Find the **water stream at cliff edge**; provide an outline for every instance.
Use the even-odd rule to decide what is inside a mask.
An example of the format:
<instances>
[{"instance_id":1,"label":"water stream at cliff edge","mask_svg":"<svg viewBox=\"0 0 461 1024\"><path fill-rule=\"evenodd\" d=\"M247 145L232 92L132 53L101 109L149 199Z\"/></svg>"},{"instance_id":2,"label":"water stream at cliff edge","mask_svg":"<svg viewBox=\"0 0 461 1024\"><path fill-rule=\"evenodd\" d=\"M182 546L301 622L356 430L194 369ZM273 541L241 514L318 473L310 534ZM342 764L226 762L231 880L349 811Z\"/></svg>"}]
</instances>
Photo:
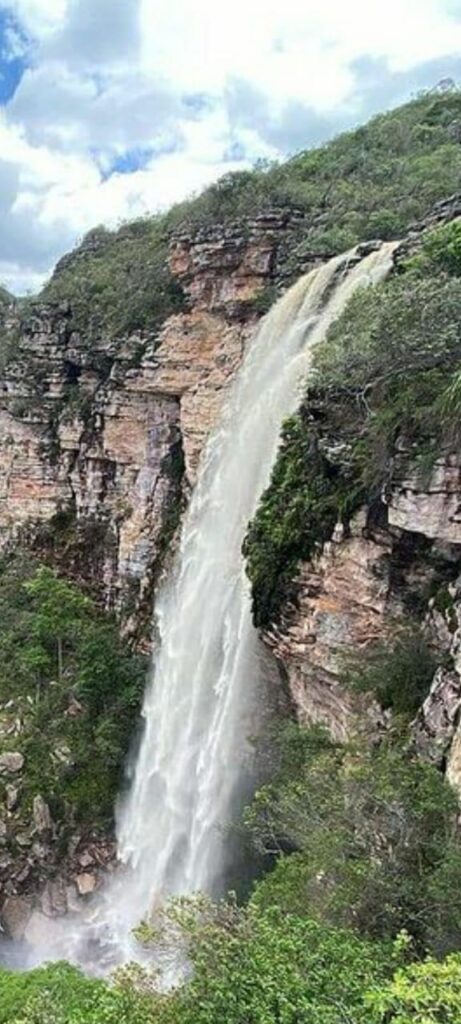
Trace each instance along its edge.
<instances>
[{"instance_id":1,"label":"water stream at cliff edge","mask_svg":"<svg viewBox=\"0 0 461 1024\"><path fill-rule=\"evenodd\" d=\"M235 819L251 789L252 746L249 737L254 731L263 668L259 637L251 621L250 594L241 552L247 526L268 483L277 450L281 424L299 403L299 385L307 377L313 352L356 289L383 279L390 269L394 244L389 242L360 258L356 250L335 258L303 277L281 297L258 327L219 422L204 452L197 482L183 525L180 547L171 576L158 595L155 612L160 639L144 701L144 731L129 792L118 820L118 857L124 869L110 878L84 914L50 922L47 935L42 924L21 964L64 958L87 965L97 947L109 950L109 963L140 957L130 933L134 926L170 894L188 894L200 890L216 895L225 884L229 846L223 826Z\"/></svg>"}]
</instances>

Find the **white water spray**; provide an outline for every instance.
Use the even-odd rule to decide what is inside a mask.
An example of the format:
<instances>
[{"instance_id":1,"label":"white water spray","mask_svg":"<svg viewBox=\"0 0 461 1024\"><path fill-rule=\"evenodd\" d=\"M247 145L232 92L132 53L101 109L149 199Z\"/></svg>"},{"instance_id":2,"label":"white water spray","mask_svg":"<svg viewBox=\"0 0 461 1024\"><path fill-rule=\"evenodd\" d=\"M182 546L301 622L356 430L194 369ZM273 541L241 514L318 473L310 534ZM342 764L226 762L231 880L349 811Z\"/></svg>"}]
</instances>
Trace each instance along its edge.
<instances>
[{"instance_id":1,"label":"white water spray","mask_svg":"<svg viewBox=\"0 0 461 1024\"><path fill-rule=\"evenodd\" d=\"M156 614L160 639L143 708L145 726L129 796L120 816L118 834L119 859L127 869L106 886L87 919L63 925L58 941L59 955L80 960L82 947L90 936L113 947L122 959L136 955L129 937L130 930L169 894L189 894L199 889L214 894L225 884L227 843L223 829L237 816L248 793L252 747L250 743L263 671L260 642L251 621L250 594L241 552L245 531L271 475L283 420L295 409L299 401L298 384L306 378L314 349L359 286L381 280L389 272L394 244L385 244L360 259L355 251L334 259L299 280L275 305L260 325L231 392L220 423L206 449L197 482L183 526L180 548L172 575L157 599ZM44 960L52 953L48 944L39 954Z\"/></svg>"}]
</instances>

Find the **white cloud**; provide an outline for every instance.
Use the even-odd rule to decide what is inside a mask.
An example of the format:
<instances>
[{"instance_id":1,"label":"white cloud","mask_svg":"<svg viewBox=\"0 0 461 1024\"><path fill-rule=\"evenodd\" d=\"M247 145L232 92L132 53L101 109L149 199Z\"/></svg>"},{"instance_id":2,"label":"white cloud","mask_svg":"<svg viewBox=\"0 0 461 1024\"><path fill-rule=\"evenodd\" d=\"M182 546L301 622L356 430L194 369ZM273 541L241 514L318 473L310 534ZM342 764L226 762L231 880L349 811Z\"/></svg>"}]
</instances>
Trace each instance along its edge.
<instances>
[{"instance_id":1,"label":"white cloud","mask_svg":"<svg viewBox=\"0 0 461 1024\"><path fill-rule=\"evenodd\" d=\"M443 0L387 0L386 5L363 0L254 0L222 5L213 0L10 0L8 5L29 41L29 66L0 120L0 207L2 219L0 238L0 273L11 286L36 285L58 255L87 228L102 221L113 225L120 219L164 207L203 186L224 171L245 166L259 156L278 156L320 139L376 109L400 100L421 86L430 85L454 66L453 54L461 52L461 4ZM109 175L117 158L133 151L144 155L141 169ZM19 57L24 41L13 25L6 32L4 45Z\"/></svg>"}]
</instances>

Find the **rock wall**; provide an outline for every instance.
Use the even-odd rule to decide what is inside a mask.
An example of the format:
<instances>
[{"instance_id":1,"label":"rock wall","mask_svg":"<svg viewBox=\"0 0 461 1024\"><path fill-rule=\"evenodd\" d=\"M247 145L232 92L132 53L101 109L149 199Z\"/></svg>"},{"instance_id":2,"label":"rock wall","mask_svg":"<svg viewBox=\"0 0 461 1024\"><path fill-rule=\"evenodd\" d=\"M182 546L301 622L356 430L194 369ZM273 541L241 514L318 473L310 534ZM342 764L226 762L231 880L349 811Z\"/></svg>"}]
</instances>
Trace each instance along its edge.
<instances>
[{"instance_id":1,"label":"rock wall","mask_svg":"<svg viewBox=\"0 0 461 1024\"><path fill-rule=\"evenodd\" d=\"M279 622L263 634L283 669L298 716L304 724L323 723L337 739L344 741L357 729L379 730L386 726L386 717L375 705L352 693L344 685L344 667L349 656L365 651L380 641L392 642L397 630L411 622L415 609L422 613L425 633L440 662L431 691L412 728L412 739L418 752L447 770L449 777L461 789L461 459L452 455L438 459L429 481L422 487L419 476L399 473L399 458L395 459L394 476L379 506L363 507L350 522L347 533L341 525L312 561L301 564L295 584L295 598L284 605Z\"/></svg>"},{"instance_id":2,"label":"rock wall","mask_svg":"<svg viewBox=\"0 0 461 1024\"><path fill-rule=\"evenodd\" d=\"M201 448L214 422L263 306L257 301L272 296L283 280L284 256L291 232L300 225L296 213L273 212L246 224L174 237L170 247L171 270L185 291L185 312L169 317L159 332L128 337L84 336L75 329L71 305L35 303L21 321L10 310L10 335L15 345L3 373L0 395L0 548L4 550L22 541L91 587L107 606L117 610L128 634L148 636L154 588L189 489L194 480ZM306 257L308 267L321 257Z\"/></svg>"},{"instance_id":3,"label":"rock wall","mask_svg":"<svg viewBox=\"0 0 461 1024\"><path fill-rule=\"evenodd\" d=\"M36 303L22 320L10 309L10 343L15 341L2 376L0 396L0 550L24 543L93 589L105 604L118 612L126 633L148 645L153 591L174 537L181 512L195 478L200 454L263 309L291 279L287 271L291 232L301 228L297 214L274 212L246 224L176 236L171 242L170 267L185 292L185 309L166 320L159 331L126 337L84 336L76 330L71 305ZM461 471L459 459L441 457L426 485L408 471L408 457L396 452L392 481L378 508L362 508L346 530L339 527L311 562L301 565L296 584L296 599L283 608L281 619L263 636L280 666L300 721L325 723L336 737L343 740L359 725L376 732L386 727L386 715L345 690L340 677L344 656L392 636L415 603L425 602L427 632L441 659L430 693L414 725L412 741L419 752L443 767L461 790ZM11 935L22 935L30 913L29 890L56 872L58 852L53 844L53 823L39 795L20 853L13 862L0 826L0 882L4 894L3 920ZM39 912L47 916L71 907L77 897L90 895L109 864L114 850L106 836L75 836L64 855L65 872L41 889ZM24 766L0 761L0 773L6 788L5 814L15 817L15 791ZM427 225L460 214L461 204L456 196L428 220ZM328 254L305 254L295 274L309 269ZM416 244L422 229L415 227L408 246L397 251L397 261ZM428 595L443 587L448 598L440 609Z\"/></svg>"}]
</instances>

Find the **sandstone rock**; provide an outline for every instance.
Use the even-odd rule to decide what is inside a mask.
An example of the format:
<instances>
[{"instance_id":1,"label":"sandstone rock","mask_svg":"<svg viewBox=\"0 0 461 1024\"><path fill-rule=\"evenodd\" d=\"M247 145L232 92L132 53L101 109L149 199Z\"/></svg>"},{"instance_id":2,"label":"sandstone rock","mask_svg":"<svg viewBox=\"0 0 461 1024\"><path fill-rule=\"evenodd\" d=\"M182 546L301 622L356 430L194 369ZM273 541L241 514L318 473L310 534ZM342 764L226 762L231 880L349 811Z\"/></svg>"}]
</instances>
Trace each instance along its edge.
<instances>
[{"instance_id":1,"label":"sandstone rock","mask_svg":"<svg viewBox=\"0 0 461 1024\"><path fill-rule=\"evenodd\" d=\"M461 678L456 672L447 670L441 666L436 673L429 693L412 727L412 733L418 753L442 768L444 766L456 733L461 709ZM452 775L457 770L452 764Z\"/></svg>"},{"instance_id":2,"label":"sandstone rock","mask_svg":"<svg viewBox=\"0 0 461 1024\"><path fill-rule=\"evenodd\" d=\"M183 238L172 243L172 268L188 286L191 302L188 310L167 320L159 336L134 336L116 344L109 338L84 338L72 329L72 311L68 304L38 303L18 340L15 358L8 366L0 407L0 545L14 543L17 533L33 535L60 510L76 509L75 556L66 552L66 571L72 571L72 556L79 576L85 576L102 590L106 604L115 605L123 617L128 596L132 607L135 582L141 604L151 608L150 594L163 557L162 531L171 506L180 500L180 459L184 452L188 479L193 480L204 439L214 423L228 385L238 367L249 331L257 316L247 304L276 274L277 255L292 216L286 212L255 218L249 233L238 224L205 238ZM69 367L78 367L78 393L91 410L84 424L77 413L70 419L65 408ZM84 537L95 521L107 525L96 550ZM138 365L131 365L133 352L145 352ZM35 378L40 378L42 393L37 403ZM130 608L130 626L137 623Z\"/></svg>"},{"instance_id":3,"label":"sandstone rock","mask_svg":"<svg viewBox=\"0 0 461 1024\"><path fill-rule=\"evenodd\" d=\"M52 917L66 914L68 909L67 894L66 885L64 879L60 878L47 882L40 898L40 905L41 909L46 916Z\"/></svg>"},{"instance_id":4,"label":"sandstone rock","mask_svg":"<svg viewBox=\"0 0 461 1024\"><path fill-rule=\"evenodd\" d=\"M362 706L340 684L338 677L345 653L359 650L384 637L387 630L385 619L390 587L389 570L390 538L371 539L363 536L363 518L357 518L355 529L358 535L342 540L337 530L338 542L326 544L321 555L311 563L305 563L300 568L297 580L297 601L284 608L280 623L265 632L264 638L284 668L299 719L305 724L325 724L336 739L345 740L354 726L355 719L354 710Z\"/></svg>"},{"instance_id":5,"label":"sandstone rock","mask_svg":"<svg viewBox=\"0 0 461 1024\"><path fill-rule=\"evenodd\" d=\"M94 858L92 854L88 850L84 850L83 852L79 854L78 859L79 866L85 869L93 865L94 863Z\"/></svg>"},{"instance_id":6,"label":"sandstone rock","mask_svg":"<svg viewBox=\"0 0 461 1024\"><path fill-rule=\"evenodd\" d=\"M5 851L0 851L0 872L3 876L4 873L8 872L14 863L13 859L11 855Z\"/></svg>"},{"instance_id":7,"label":"sandstone rock","mask_svg":"<svg viewBox=\"0 0 461 1024\"><path fill-rule=\"evenodd\" d=\"M81 912L82 908L81 899L78 895L75 885L66 885L66 895L67 909L68 913L77 913Z\"/></svg>"},{"instance_id":8,"label":"sandstone rock","mask_svg":"<svg viewBox=\"0 0 461 1024\"><path fill-rule=\"evenodd\" d=\"M97 886L97 876L93 873L86 872L76 876L75 882L79 896L85 896L94 892Z\"/></svg>"},{"instance_id":9,"label":"sandstone rock","mask_svg":"<svg viewBox=\"0 0 461 1024\"><path fill-rule=\"evenodd\" d=\"M26 847L32 846L32 836L30 832L20 831L15 834L15 840L18 845L23 848L28 848Z\"/></svg>"},{"instance_id":10,"label":"sandstone rock","mask_svg":"<svg viewBox=\"0 0 461 1024\"><path fill-rule=\"evenodd\" d=\"M6 752L0 755L0 775L4 775L15 774L19 772L23 769L25 760L23 755L19 752Z\"/></svg>"},{"instance_id":11,"label":"sandstone rock","mask_svg":"<svg viewBox=\"0 0 461 1024\"><path fill-rule=\"evenodd\" d=\"M12 784L8 784L5 788L5 799L6 807L9 812L13 812L16 808L18 804L19 800L19 789Z\"/></svg>"},{"instance_id":12,"label":"sandstone rock","mask_svg":"<svg viewBox=\"0 0 461 1024\"><path fill-rule=\"evenodd\" d=\"M8 937L15 941L19 941L23 939L27 925L31 915L32 909L31 904L28 900L18 897L8 897L4 903L0 913L0 919L1 925Z\"/></svg>"},{"instance_id":13,"label":"sandstone rock","mask_svg":"<svg viewBox=\"0 0 461 1024\"><path fill-rule=\"evenodd\" d=\"M389 524L410 532L419 533L431 539L461 545L461 459L456 455L451 455L436 462L430 481L423 485L415 472L399 479L399 465L397 460L395 478L385 499L388 505Z\"/></svg>"},{"instance_id":14,"label":"sandstone rock","mask_svg":"<svg viewBox=\"0 0 461 1024\"><path fill-rule=\"evenodd\" d=\"M49 846L42 842L35 840L32 845L31 852L35 860L40 863L44 862L48 859L50 850Z\"/></svg>"},{"instance_id":15,"label":"sandstone rock","mask_svg":"<svg viewBox=\"0 0 461 1024\"><path fill-rule=\"evenodd\" d=\"M374 716L365 701L346 691L340 681L342 663L345 656L365 650L376 642L392 638L396 622L406 623L406 601L418 599L429 590L434 569L430 560L420 557L421 537L419 530L425 524L431 540L440 541L439 556L442 565L447 534L455 529L454 518L448 525L445 514L441 516L440 495L445 479L445 493L449 493L454 470L452 464L443 479L439 465L436 487L418 495L418 518L410 515L408 506L398 529L393 525L372 530L368 525L367 509L363 509L350 524L349 536L336 529L332 539L312 562L301 565L298 573L296 601L283 607L279 623L265 631L264 638L283 667L299 719L306 724L319 722L326 725L335 738L343 740L354 730L363 726L365 714L370 721ZM461 711L461 584L450 582L451 604L448 619L431 603L426 621L426 628L441 659L450 656L454 670L440 669L413 729L413 741L418 752L441 766L447 764L452 782L459 773L459 788L461 793L461 730L459 734L459 756L457 724ZM447 579L451 581L456 550L461 555L461 536L457 535L457 547L450 546L446 555ZM384 720L375 723L378 730L387 726ZM450 761L449 750L453 743L454 751Z\"/></svg>"},{"instance_id":16,"label":"sandstone rock","mask_svg":"<svg viewBox=\"0 0 461 1024\"><path fill-rule=\"evenodd\" d=\"M14 875L15 881L19 887L23 887L24 882L26 882L30 875L31 871L30 865L26 864Z\"/></svg>"},{"instance_id":17,"label":"sandstone rock","mask_svg":"<svg viewBox=\"0 0 461 1024\"><path fill-rule=\"evenodd\" d=\"M34 797L33 804L33 818L36 830L40 834L48 832L52 830L53 824L50 811L48 805L40 794L39 794Z\"/></svg>"}]
</instances>

